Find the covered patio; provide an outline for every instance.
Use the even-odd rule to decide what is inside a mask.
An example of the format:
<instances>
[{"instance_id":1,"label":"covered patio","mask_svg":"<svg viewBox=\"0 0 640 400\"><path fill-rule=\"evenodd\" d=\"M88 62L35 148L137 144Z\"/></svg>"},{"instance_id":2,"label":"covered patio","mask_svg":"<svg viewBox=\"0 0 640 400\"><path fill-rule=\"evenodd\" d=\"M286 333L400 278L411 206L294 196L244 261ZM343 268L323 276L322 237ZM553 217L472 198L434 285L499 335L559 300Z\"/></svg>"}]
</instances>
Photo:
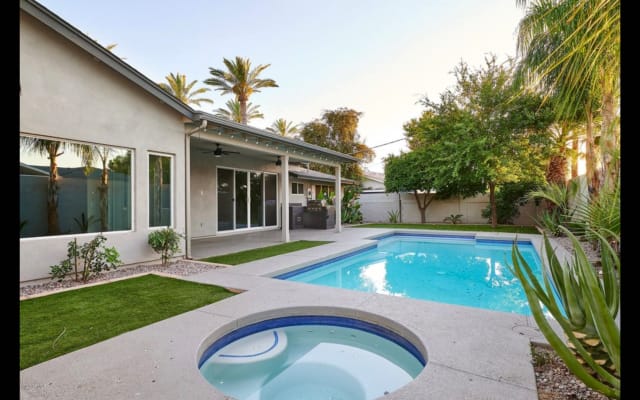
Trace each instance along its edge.
<instances>
[{"instance_id":1,"label":"covered patio","mask_svg":"<svg viewBox=\"0 0 640 400\"><path fill-rule=\"evenodd\" d=\"M218 118L206 113L196 112L191 122L185 123L186 174L185 185L186 257L196 259L217 254L202 249L230 252L241 251L243 242L257 248L259 242L265 245L291 241L288 207L291 202L290 177L290 166L316 163L332 167L335 172L334 192L335 196L335 232L341 232L342 164L358 162L357 158L318 146L249 126ZM207 246L213 241L224 245ZM301 232L295 236L305 236Z\"/></svg>"},{"instance_id":2,"label":"covered patio","mask_svg":"<svg viewBox=\"0 0 640 400\"><path fill-rule=\"evenodd\" d=\"M282 243L282 234L280 230L270 230L266 231L251 232L239 235L225 235L207 238L196 239L192 239L191 244L191 255L194 260L215 256L232 253L280 244ZM296 229L290 231L290 241L306 240L315 241L328 241L335 242L360 238L365 231L373 233L377 232L376 230L361 228L357 229L348 227L337 233L335 229L320 230L316 229Z\"/></svg>"}]
</instances>

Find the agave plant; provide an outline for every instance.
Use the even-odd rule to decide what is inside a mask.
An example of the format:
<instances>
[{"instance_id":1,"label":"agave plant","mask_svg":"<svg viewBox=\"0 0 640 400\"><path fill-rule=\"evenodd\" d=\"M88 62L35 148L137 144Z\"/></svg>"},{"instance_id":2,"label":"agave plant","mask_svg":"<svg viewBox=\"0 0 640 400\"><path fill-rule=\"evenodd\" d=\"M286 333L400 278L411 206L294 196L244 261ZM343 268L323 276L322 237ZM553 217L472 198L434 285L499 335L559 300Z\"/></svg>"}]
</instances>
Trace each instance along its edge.
<instances>
[{"instance_id":1,"label":"agave plant","mask_svg":"<svg viewBox=\"0 0 640 400\"><path fill-rule=\"evenodd\" d=\"M601 277L590 262L576 237L567 228L561 227L572 242L575 249L572 262L561 264L546 234L544 236L544 251L551 278L544 274L542 284L537 278L514 243L512 250L512 258L513 266L508 266L520 281L524 289L533 315L539 328L550 344L574 375L591 388L611 398L620 398L620 330L616 321L620 303L620 261L618 256L605 238L596 232L592 232L601 245ZM542 308L543 304L560 326L566 338L561 338L546 318Z\"/></svg>"}]
</instances>

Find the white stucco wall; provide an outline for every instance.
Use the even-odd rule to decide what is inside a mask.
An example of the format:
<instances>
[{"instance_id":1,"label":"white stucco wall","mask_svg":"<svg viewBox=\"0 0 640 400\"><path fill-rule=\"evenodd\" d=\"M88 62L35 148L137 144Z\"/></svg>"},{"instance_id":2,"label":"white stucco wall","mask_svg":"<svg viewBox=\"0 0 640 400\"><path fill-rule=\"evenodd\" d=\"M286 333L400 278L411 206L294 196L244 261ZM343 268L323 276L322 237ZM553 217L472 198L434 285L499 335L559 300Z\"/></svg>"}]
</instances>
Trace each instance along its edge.
<instances>
[{"instance_id":1,"label":"white stucco wall","mask_svg":"<svg viewBox=\"0 0 640 400\"><path fill-rule=\"evenodd\" d=\"M132 197L133 211L131 232L106 232L107 246L115 246L125 264L159 259L147 243L148 229L148 151L174 155L173 216L174 228L183 233L185 228L184 179L185 174L184 127L181 115L142 90L30 16L21 11L20 20L20 132L54 138L83 141L133 149L132 179L133 183ZM20 239L20 281L49 277L50 265L55 264L66 257L66 244L76 236L81 243L93 238L96 234L81 234L50 237Z\"/></svg>"},{"instance_id":2,"label":"white stucco wall","mask_svg":"<svg viewBox=\"0 0 640 400\"><path fill-rule=\"evenodd\" d=\"M364 222L389 222L389 211L398 211L400 202L402 209L402 223L421 223L420 213L413 193L402 193L399 201L397 193L362 193L359 199ZM481 212L489 203L489 195L479 195L474 197L464 199L460 198L454 198L443 200L433 200L426 210L426 222L435 223L443 223L443 219L451 215L462 214L461 224L487 224L487 219L482 217ZM520 216L513 220L515 225L535 225L534 218L541 209L532 202L520 208Z\"/></svg>"}]
</instances>

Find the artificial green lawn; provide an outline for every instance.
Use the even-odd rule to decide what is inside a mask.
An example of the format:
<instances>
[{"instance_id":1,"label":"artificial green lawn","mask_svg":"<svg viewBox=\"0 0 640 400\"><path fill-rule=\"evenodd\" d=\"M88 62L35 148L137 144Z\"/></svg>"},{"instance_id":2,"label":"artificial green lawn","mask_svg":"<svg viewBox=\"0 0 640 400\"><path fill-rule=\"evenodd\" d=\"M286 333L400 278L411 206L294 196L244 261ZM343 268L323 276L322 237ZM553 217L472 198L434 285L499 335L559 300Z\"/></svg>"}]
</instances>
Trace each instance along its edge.
<instances>
[{"instance_id":1,"label":"artificial green lawn","mask_svg":"<svg viewBox=\"0 0 640 400\"><path fill-rule=\"evenodd\" d=\"M20 301L20 370L85 347L115 336L150 324L215 302L234 295L234 293L220 287L152 275L139 277L60 293L26 300Z\"/></svg>"},{"instance_id":2,"label":"artificial green lawn","mask_svg":"<svg viewBox=\"0 0 640 400\"><path fill-rule=\"evenodd\" d=\"M385 228L408 229L424 229L441 230L464 231L498 232L516 233L539 234L538 230L534 227L526 226L504 225L499 225L494 228L490 225L478 224L474 225L458 224L399 224L383 223L375 224L370 224L355 225L352 227L372 228Z\"/></svg>"},{"instance_id":3,"label":"artificial green lawn","mask_svg":"<svg viewBox=\"0 0 640 400\"><path fill-rule=\"evenodd\" d=\"M206 258L199 260L201 261L231 265L236 265L274 256L330 243L330 241L312 241L300 240L298 241L290 242L271 246L253 249L240 252L216 256Z\"/></svg>"}]
</instances>

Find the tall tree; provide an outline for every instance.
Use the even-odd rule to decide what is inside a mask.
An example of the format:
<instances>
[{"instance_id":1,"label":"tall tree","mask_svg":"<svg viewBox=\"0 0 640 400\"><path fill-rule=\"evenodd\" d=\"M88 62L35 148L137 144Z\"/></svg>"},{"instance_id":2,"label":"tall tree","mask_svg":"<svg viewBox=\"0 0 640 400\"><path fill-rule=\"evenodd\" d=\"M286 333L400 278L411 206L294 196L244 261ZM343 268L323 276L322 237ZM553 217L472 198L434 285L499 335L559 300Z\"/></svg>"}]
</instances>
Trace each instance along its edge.
<instances>
[{"instance_id":1,"label":"tall tree","mask_svg":"<svg viewBox=\"0 0 640 400\"><path fill-rule=\"evenodd\" d=\"M66 142L55 141L31 137L21 136L20 139L21 145L26 151L35 153L42 156L46 156L49 160L49 178L47 190L47 234L54 235L60 234L60 228L58 210L58 192L59 188L58 183L59 177L57 159L64 153L66 146Z\"/></svg>"},{"instance_id":2,"label":"tall tree","mask_svg":"<svg viewBox=\"0 0 640 400\"><path fill-rule=\"evenodd\" d=\"M196 98L195 96L203 94L209 91L209 88L200 88L193 90L197 80L194 80L189 83L187 83L186 75L179 72L175 74L171 73L165 77L166 83L159 83L160 87L177 98L185 104L199 106L203 103L213 103L213 100L203 97Z\"/></svg>"},{"instance_id":3,"label":"tall tree","mask_svg":"<svg viewBox=\"0 0 640 400\"><path fill-rule=\"evenodd\" d=\"M224 58L223 61L227 69L227 71L210 67L209 70L212 78L207 79L203 82L213 86L223 94L234 94L236 100L240 103L241 124L248 124L248 102L251 95L261 91L258 89L269 87L278 87L275 81L269 78L263 79L258 76L271 64L259 65L252 69L251 62L248 58L244 58L236 56L235 61Z\"/></svg>"},{"instance_id":4,"label":"tall tree","mask_svg":"<svg viewBox=\"0 0 640 400\"><path fill-rule=\"evenodd\" d=\"M493 55L486 58L483 68L472 70L463 61L454 69L455 87L441 94L439 103L425 98L421 101L427 108L422 120L410 122L406 127L410 144L426 146L433 157L431 164L447 187L454 192L473 192L473 188L489 191L492 227L497 225L497 218L495 192L496 187L505 183L526 180L538 180L543 176L549 149L549 133L547 129L553 119L549 108L541 106L542 99L533 93L523 92L516 86L512 85L513 65L512 59L499 65Z\"/></svg>"},{"instance_id":5,"label":"tall tree","mask_svg":"<svg viewBox=\"0 0 640 400\"><path fill-rule=\"evenodd\" d=\"M288 121L282 118L279 118L274 121L271 126L266 129L272 132L277 133L284 136L294 137L299 131L299 125L297 124L294 125L292 121Z\"/></svg>"},{"instance_id":6,"label":"tall tree","mask_svg":"<svg viewBox=\"0 0 640 400\"><path fill-rule=\"evenodd\" d=\"M610 188L616 184L619 173L619 117L620 51L620 0L570 0L552 1L538 0L532 1L516 0L517 4L526 8L526 15L519 24L518 49L525 78L531 86L542 88L548 95L558 98L557 110L562 115L571 117L581 109L586 119L587 153L587 176L592 190L598 192L600 184L596 168L595 139L593 135L595 114L600 110L601 124L600 139L605 187Z\"/></svg>"},{"instance_id":7,"label":"tall tree","mask_svg":"<svg viewBox=\"0 0 640 400\"><path fill-rule=\"evenodd\" d=\"M242 120L243 117L240 104L237 100L228 100L225 104L227 108L218 108L215 115L219 117L234 121L234 122L243 123ZM245 121L244 124L253 119L264 118L264 115L258 110L260 106L258 105L253 105L252 103L248 103L246 109Z\"/></svg>"},{"instance_id":8,"label":"tall tree","mask_svg":"<svg viewBox=\"0 0 640 400\"><path fill-rule=\"evenodd\" d=\"M320 119L304 124L300 132L301 138L306 142L328 148L342 153L351 155L365 162L371 161L375 155L374 151L361 141L360 135L357 131L357 126L362 113L345 107L334 110L326 110ZM341 165L343 176L358 181L362 179L363 175L363 171L359 163L345 163ZM312 164L312 168L324 172L331 173L331 167L320 165Z\"/></svg>"},{"instance_id":9,"label":"tall tree","mask_svg":"<svg viewBox=\"0 0 640 400\"><path fill-rule=\"evenodd\" d=\"M391 155L385 159L385 171L384 178L385 190L388 192L412 192L419 210L422 224L426 222L426 211L428 207L434 199L442 199L450 197L454 194L446 186L442 184L441 176L432 162L434 155L426 147L398 155Z\"/></svg>"},{"instance_id":10,"label":"tall tree","mask_svg":"<svg viewBox=\"0 0 640 400\"><path fill-rule=\"evenodd\" d=\"M101 174L100 183L98 186L100 215L100 231L104 232L109 230L108 223L108 201L109 179L109 172L108 165L110 164L109 160L114 150L111 146L89 145L79 145L78 149L82 159L82 162L85 167L85 174L88 175L97 159L101 164Z\"/></svg>"}]
</instances>

